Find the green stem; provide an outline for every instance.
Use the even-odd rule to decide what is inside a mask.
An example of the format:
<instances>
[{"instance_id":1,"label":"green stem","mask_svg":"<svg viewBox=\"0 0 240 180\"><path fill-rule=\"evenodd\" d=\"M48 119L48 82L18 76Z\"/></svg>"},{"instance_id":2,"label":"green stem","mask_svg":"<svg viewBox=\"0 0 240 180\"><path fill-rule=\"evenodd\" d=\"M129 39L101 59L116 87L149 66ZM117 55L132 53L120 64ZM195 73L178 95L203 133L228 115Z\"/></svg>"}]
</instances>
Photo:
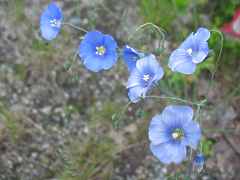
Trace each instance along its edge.
<instances>
[{"instance_id":1,"label":"green stem","mask_svg":"<svg viewBox=\"0 0 240 180\"><path fill-rule=\"evenodd\" d=\"M129 35L128 41L129 41L133 38L134 34L136 34L139 30L143 29L148 26L150 26L154 28L161 36L162 37L161 39L161 43L160 48L163 49L164 47L165 34L163 34L167 32L162 28L153 23L149 22L148 22L146 23L145 23L137 27L134 32Z\"/></svg>"},{"instance_id":2,"label":"green stem","mask_svg":"<svg viewBox=\"0 0 240 180\"><path fill-rule=\"evenodd\" d=\"M143 98L158 99L163 99L161 100L167 99L175 101L177 101L188 104L196 106L203 106L205 104L206 100L207 99L205 99L198 103L199 102L194 102L183 99L177 97L165 96L146 96Z\"/></svg>"},{"instance_id":3,"label":"green stem","mask_svg":"<svg viewBox=\"0 0 240 180\"><path fill-rule=\"evenodd\" d=\"M217 30L210 30L210 32L214 32L219 34L217 35L219 35L221 39L220 41L221 45L218 56L216 62L215 67L211 75L211 77L207 92L207 96L208 98L209 90L211 89L213 81L215 77L215 75L217 71L219 64L219 63L221 59L223 48L224 38L222 32L221 32Z\"/></svg>"},{"instance_id":4,"label":"green stem","mask_svg":"<svg viewBox=\"0 0 240 180\"><path fill-rule=\"evenodd\" d=\"M82 32L87 33L88 31L83 28L77 26L73 24L66 22L65 22L61 24L66 25L72 28Z\"/></svg>"}]
</instances>

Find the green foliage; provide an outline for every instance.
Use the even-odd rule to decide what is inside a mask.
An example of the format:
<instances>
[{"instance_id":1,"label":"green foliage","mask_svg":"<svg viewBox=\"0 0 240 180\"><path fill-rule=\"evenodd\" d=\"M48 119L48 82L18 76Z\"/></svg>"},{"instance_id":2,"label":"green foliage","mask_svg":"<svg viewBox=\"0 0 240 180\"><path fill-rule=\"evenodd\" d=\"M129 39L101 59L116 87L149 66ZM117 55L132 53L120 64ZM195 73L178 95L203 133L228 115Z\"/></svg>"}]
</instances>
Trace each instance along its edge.
<instances>
[{"instance_id":1,"label":"green foliage","mask_svg":"<svg viewBox=\"0 0 240 180\"><path fill-rule=\"evenodd\" d=\"M64 161L65 167L61 172L59 178L61 180L77 180L102 179L106 180L111 179L113 166L113 157L115 150L115 145L112 140L106 137L93 137L86 140L86 142L80 143L75 142L70 145L67 154L61 154L65 156L65 163Z\"/></svg>"},{"instance_id":2,"label":"green foliage","mask_svg":"<svg viewBox=\"0 0 240 180\"><path fill-rule=\"evenodd\" d=\"M214 152L213 145L215 144L215 140L211 139L204 138L203 137L201 141L202 153L207 157L213 156Z\"/></svg>"},{"instance_id":3,"label":"green foliage","mask_svg":"<svg viewBox=\"0 0 240 180\"><path fill-rule=\"evenodd\" d=\"M102 123L108 126L110 121L111 124L115 119L116 121L117 116L116 112L121 110L121 105L111 101L107 101L103 103L100 110L97 110L97 107L93 107L90 112L91 120L93 124L101 122Z\"/></svg>"},{"instance_id":4,"label":"green foliage","mask_svg":"<svg viewBox=\"0 0 240 180\"><path fill-rule=\"evenodd\" d=\"M225 23L231 20L234 13L237 7L238 6L240 5L240 1L238 0L228 0L226 3L226 0L211 0L211 3L209 7L209 3L207 4L206 4L208 12L212 12L211 16L213 21L213 25L216 27L222 26Z\"/></svg>"},{"instance_id":5,"label":"green foliage","mask_svg":"<svg viewBox=\"0 0 240 180\"><path fill-rule=\"evenodd\" d=\"M27 67L25 65L21 64L15 64L14 67L15 72L17 76L20 80L25 80L27 76Z\"/></svg>"},{"instance_id":6,"label":"green foliage","mask_svg":"<svg viewBox=\"0 0 240 180\"><path fill-rule=\"evenodd\" d=\"M15 0L12 2L13 8L14 6L16 21L19 22L23 22L21 21L25 20L26 17L24 12L25 4L24 0ZM11 3L11 0L10 1Z\"/></svg>"},{"instance_id":7,"label":"green foliage","mask_svg":"<svg viewBox=\"0 0 240 180\"><path fill-rule=\"evenodd\" d=\"M13 113L10 112L3 103L0 102L0 119L6 127L8 130L8 134L13 142L16 142L23 133L24 128L20 123Z\"/></svg>"},{"instance_id":8,"label":"green foliage","mask_svg":"<svg viewBox=\"0 0 240 180\"><path fill-rule=\"evenodd\" d=\"M178 14L183 14L185 13L189 3L189 0L181 1L183 0L140 0L140 11L146 22L153 22L154 24L161 25L161 27L168 29L170 28L172 23Z\"/></svg>"},{"instance_id":9,"label":"green foliage","mask_svg":"<svg viewBox=\"0 0 240 180\"><path fill-rule=\"evenodd\" d=\"M47 53L53 52L54 50L54 49L51 45L50 43L47 43L40 39L41 40L37 39L33 39L32 44L32 50L39 52L39 51Z\"/></svg>"}]
</instances>

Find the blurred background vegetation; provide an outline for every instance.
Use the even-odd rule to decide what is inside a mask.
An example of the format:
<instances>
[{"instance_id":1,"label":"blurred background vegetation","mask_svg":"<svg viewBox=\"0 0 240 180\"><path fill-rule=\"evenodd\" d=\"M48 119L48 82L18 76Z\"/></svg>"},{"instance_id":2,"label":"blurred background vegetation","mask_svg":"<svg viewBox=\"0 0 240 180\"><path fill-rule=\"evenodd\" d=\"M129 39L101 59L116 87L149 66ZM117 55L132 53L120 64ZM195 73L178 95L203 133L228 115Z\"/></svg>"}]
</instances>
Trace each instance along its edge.
<instances>
[{"instance_id":1,"label":"blurred background vegetation","mask_svg":"<svg viewBox=\"0 0 240 180\"><path fill-rule=\"evenodd\" d=\"M167 104L173 102L155 101L150 100L129 106L119 119L119 112L124 108L128 101L125 87L128 76L127 70L121 59L113 69L97 74L88 71L76 61L70 72L66 71L71 63L75 51L78 46L83 34L67 27L63 28L59 37L51 43L44 42L39 35L39 17L42 11L50 1L26 0L1 0L0 5L0 92L0 179L7 180L115 180L176 179L191 178L185 176L186 162L179 166L164 166L152 156L148 147L147 132L149 120ZM192 178L233 180L240 179L239 169L240 159L239 135L240 123L240 87L239 83L240 73L240 44L239 39L224 35L223 51L211 89L208 89L212 73L214 72L221 47L221 38L218 33L213 32L209 41L209 45L212 50L208 59L199 65L196 72L193 76L185 76L178 73L171 73L167 66L169 55L187 36L190 32L194 32L200 25L211 29L218 30L227 22L231 21L236 9L240 6L240 0L125 0L121 1L113 0L73 0L71 1L56 1L63 10L65 20L89 30L96 28L115 37L121 46L127 43L141 50L153 52L157 55L166 72L164 80L153 90L152 94L174 96L195 101L207 99L207 105L202 109L201 116L203 131L203 152L207 159L206 166L200 174L194 172ZM164 42L160 33L150 25L135 32L139 25L149 22L153 23L161 28L165 35Z\"/></svg>"}]
</instances>

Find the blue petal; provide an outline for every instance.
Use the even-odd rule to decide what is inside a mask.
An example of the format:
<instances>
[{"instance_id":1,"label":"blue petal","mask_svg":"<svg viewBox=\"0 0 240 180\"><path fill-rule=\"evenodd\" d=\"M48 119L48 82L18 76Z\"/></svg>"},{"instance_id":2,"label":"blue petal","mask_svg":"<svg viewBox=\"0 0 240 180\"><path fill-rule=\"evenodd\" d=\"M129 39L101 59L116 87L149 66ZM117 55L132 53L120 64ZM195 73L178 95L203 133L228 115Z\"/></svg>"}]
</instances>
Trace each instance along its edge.
<instances>
[{"instance_id":1,"label":"blue petal","mask_svg":"<svg viewBox=\"0 0 240 180\"><path fill-rule=\"evenodd\" d=\"M141 55L142 57L144 53L141 53L127 45L123 48L123 59L128 68L129 71L132 71L136 66L136 62L139 58L140 60Z\"/></svg>"},{"instance_id":2,"label":"blue petal","mask_svg":"<svg viewBox=\"0 0 240 180\"><path fill-rule=\"evenodd\" d=\"M117 49L117 44L113 38L109 35L105 35L98 31L92 31L87 33L84 37L84 38L80 44L79 49L79 55L83 61L85 66L90 70L97 72L101 70L106 69L105 70L110 68L116 63L117 59L117 52L116 47ZM105 49L105 54L101 55L96 54L96 47L97 47L102 45Z\"/></svg>"},{"instance_id":3,"label":"blue petal","mask_svg":"<svg viewBox=\"0 0 240 180\"><path fill-rule=\"evenodd\" d=\"M131 101L131 102L135 103L139 101L141 98L142 97L144 97L146 93L146 90L143 88L139 86L135 86L135 87L130 88L128 94L128 96Z\"/></svg>"},{"instance_id":4,"label":"blue petal","mask_svg":"<svg viewBox=\"0 0 240 180\"><path fill-rule=\"evenodd\" d=\"M178 49L185 49L186 50L190 48L193 48L195 40L194 42L194 35L192 32L181 44Z\"/></svg>"},{"instance_id":5,"label":"blue petal","mask_svg":"<svg viewBox=\"0 0 240 180\"><path fill-rule=\"evenodd\" d=\"M209 51L208 47L208 43L205 41L201 42L198 44L199 48L198 46L198 51L195 56L194 55L192 61L195 63L199 63L206 59L206 58L208 55L208 51Z\"/></svg>"},{"instance_id":6,"label":"blue petal","mask_svg":"<svg viewBox=\"0 0 240 180\"><path fill-rule=\"evenodd\" d=\"M61 10L55 3L50 3L46 9L45 9L41 15L40 22L40 28L41 34L43 38L49 41L55 38L58 34L60 30L61 26L61 24L63 17ZM59 24L59 26L52 26L50 21L52 20L57 20Z\"/></svg>"},{"instance_id":7,"label":"blue petal","mask_svg":"<svg viewBox=\"0 0 240 180\"><path fill-rule=\"evenodd\" d=\"M84 37L83 41L84 41L90 44L95 48L98 46L103 45L104 41L104 37L103 33L102 33L98 31L91 31L87 33Z\"/></svg>"},{"instance_id":8,"label":"blue petal","mask_svg":"<svg viewBox=\"0 0 240 180\"><path fill-rule=\"evenodd\" d=\"M155 56L151 54L152 55L145 56L145 57L138 60L136 64L136 68L141 72L145 74L149 74L147 73L154 75L154 80L159 80L163 77L164 73L163 69L162 68L156 59L156 57Z\"/></svg>"},{"instance_id":9,"label":"blue petal","mask_svg":"<svg viewBox=\"0 0 240 180\"><path fill-rule=\"evenodd\" d=\"M164 109L162 113L165 115L173 116L173 118L176 117L174 118L178 117L178 119L186 123L191 121L193 117L193 110L190 106L178 105L170 105L168 106Z\"/></svg>"},{"instance_id":10,"label":"blue petal","mask_svg":"<svg viewBox=\"0 0 240 180\"><path fill-rule=\"evenodd\" d=\"M135 69L132 70L130 76L128 80L127 87L127 88L131 88L135 86L140 86L141 84L141 75L139 71L135 68Z\"/></svg>"},{"instance_id":11,"label":"blue petal","mask_svg":"<svg viewBox=\"0 0 240 180\"><path fill-rule=\"evenodd\" d=\"M184 144L189 146L193 148L194 149L196 149L201 137L201 130L199 124L196 122L193 121L189 122L185 124L183 124L183 126L185 137L183 141Z\"/></svg>"},{"instance_id":12,"label":"blue petal","mask_svg":"<svg viewBox=\"0 0 240 180\"><path fill-rule=\"evenodd\" d=\"M172 162L173 162L177 164L181 163L182 161L186 159L186 147L182 145L179 143L164 143L157 145L155 145L151 143L150 146L150 148L154 156L156 156L161 162L165 164L169 164Z\"/></svg>"},{"instance_id":13,"label":"blue petal","mask_svg":"<svg viewBox=\"0 0 240 180\"><path fill-rule=\"evenodd\" d=\"M168 65L171 70L174 71L180 72L184 74L190 74L194 73L195 69L196 69L196 65L192 62L192 58L191 57L186 51L187 50L182 49L178 49L174 51L173 51L171 55L169 60L169 64Z\"/></svg>"},{"instance_id":14,"label":"blue petal","mask_svg":"<svg viewBox=\"0 0 240 180\"><path fill-rule=\"evenodd\" d=\"M210 38L210 34L211 35L209 30L205 28L201 28L203 27L199 28L198 29L197 31L194 35L195 39L197 42L206 41Z\"/></svg>"},{"instance_id":15,"label":"blue petal","mask_svg":"<svg viewBox=\"0 0 240 180\"><path fill-rule=\"evenodd\" d=\"M108 53L112 53L116 54L117 43L116 42L113 38L112 36L108 35L104 35L104 45L106 49L106 50Z\"/></svg>"},{"instance_id":16,"label":"blue petal","mask_svg":"<svg viewBox=\"0 0 240 180\"><path fill-rule=\"evenodd\" d=\"M149 126L149 131L148 136L149 134L149 139L151 142L151 143L155 145L167 142L171 140L169 135L168 134L167 130L168 128L162 119L162 117L161 115L157 115L152 118L152 119Z\"/></svg>"},{"instance_id":17,"label":"blue petal","mask_svg":"<svg viewBox=\"0 0 240 180\"><path fill-rule=\"evenodd\" d=\"M109 69L116 63L117 59L117 52L115 51L116 52L112 51L114 52L108 52L107 55L106 54L103 58L102 56L102 65L101 65L103 69L107 70L108 69Z\"/></svg>"},{"instance_id":18,"label":"blue petal","mask_svg":"<svg viewBox=\"0 0 240 180\"><path fill-rule=\"evenodd\" d=\"M96 54L96 47L91 44L85 39L86 40L81 41L81 44L80 42L78 53L80 57L84 62L88 56L92 56Z\"/></svg>"},{"instance_id":19,"label":"blue petal","mask_svg":"<svg viewBox=\"0 0 240 180\"><path fill-rule=\"evenodd\" d=\"M84 63L83 63L86 67L88 69L95 72L99 72L102 68L101 63L102 63L102 59L95 56L88 56L84 59Z\"/></svg>"},{"instance_id":20,"label":"blue petal","mask_svg":"<svg viewBox=\"0 0 240 180\"><path fill-rule=\"evenodd\" d=\"M60 29L55 28L50 26L46 24L47 25L41 25L40 27L41 35L45 40L50 41L56 38L59 33Z\"/></svg>"}]
</instances>

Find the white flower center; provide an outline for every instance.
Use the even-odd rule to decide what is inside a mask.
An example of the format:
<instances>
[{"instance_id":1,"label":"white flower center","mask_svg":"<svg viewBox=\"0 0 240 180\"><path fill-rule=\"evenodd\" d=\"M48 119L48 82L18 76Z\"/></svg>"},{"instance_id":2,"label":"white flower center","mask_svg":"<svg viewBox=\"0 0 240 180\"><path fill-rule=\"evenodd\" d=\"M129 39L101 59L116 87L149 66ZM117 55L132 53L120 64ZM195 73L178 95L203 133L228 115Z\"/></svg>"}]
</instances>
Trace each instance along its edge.
<instances>
[{"instance_id":1,"label":"white flower center","mask_svg":"<svg viewBox=\"0 0 240 180\"><path fill-rule=\"evenodd\" d=\"M61 21L56 19L52 19L51 21L50 19L50 25L53 27L58 27L58 29L61 25Z\"/></svg>"},{"instance_id":2,"label":"white flower center","mask_svg":"<svg viewBox=\"0 0 240 180\"><path fill-rule=\"evenodd\" d=\"M105 54L106 50L104 46L99 46L97 47L96 48L96 54L101 56Z\"/></svg>"},{"instance_id":3,"label":"white flower center","mask_svg":"<svg viewBox=\"0 0 240 180\"><path fill-rule=\"evenodd\" d=\"M190 48L188 50L187 48L187 53L190 55L192 55L193 50Z\"/></svg>"},{"instance_id":4,"label":"white flower center","mask_svg":"<svg viewBox=\"0 0 240 180\"><path fill-rule=\"evenodd\" d=\"M173 134L171 134L173 139L180 140L184 135L183 131L181 131L183 130L178 128L176 129L171 133Z\"/></svg>"},{"instance_id":5,"label":"white flower center","mask_svg":"<svg viewBox=\"0 0 240 180\"><path fill-rule=\"evenodd\" d=\"M145 74L145 76L144 74L142 79L147 82L150 78L150 75L149 74Z\"/></svg>"}]
</instances>

